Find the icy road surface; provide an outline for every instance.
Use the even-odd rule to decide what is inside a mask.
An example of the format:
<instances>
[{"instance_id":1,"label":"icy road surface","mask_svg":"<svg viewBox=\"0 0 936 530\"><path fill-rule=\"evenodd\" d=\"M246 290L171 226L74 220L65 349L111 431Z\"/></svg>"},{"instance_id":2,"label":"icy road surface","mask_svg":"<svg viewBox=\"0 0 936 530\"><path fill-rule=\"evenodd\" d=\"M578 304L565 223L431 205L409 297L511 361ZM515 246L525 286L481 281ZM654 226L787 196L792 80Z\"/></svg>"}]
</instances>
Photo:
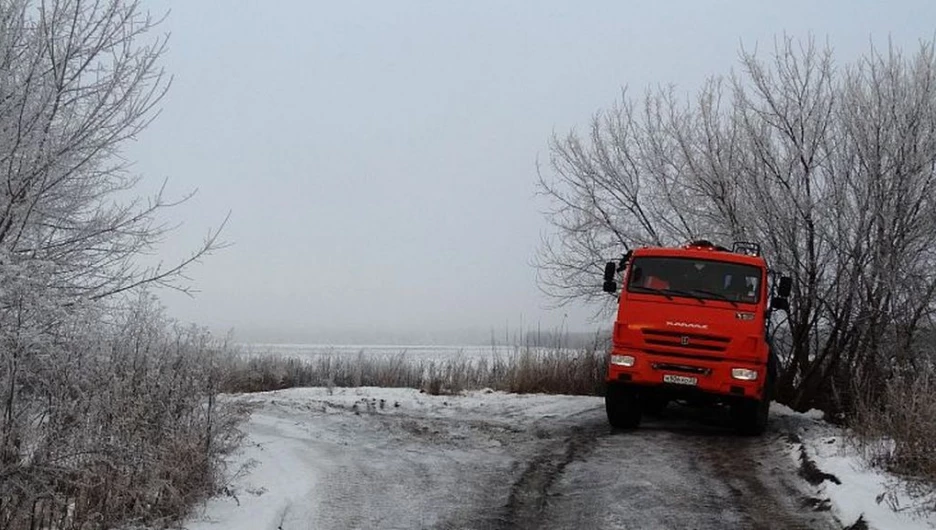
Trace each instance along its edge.
<instances>
[{"instance_id":1,"label":"icy road surface","mask_svg":"<svg viewBox=\"0 0 936 530\"><path fill-rule=\"evenodd\" d=\"M807 484L799 477L784 434L772 431L760 438L741 438L720 426L717 415L702 421L675 407L662 419L646 421L638 432L615 432L607 426L601 398L473 392L463 396L431 396L407 389L358 388L329 390L312 388L235 397L257 406L246 428L250 436L236 463L252 462L232 486L233 495L209 501L202 514L187 525L190 530L217 529L604 529L841 528L823 503L809 497Z\"/></svg>"}]
</instances>

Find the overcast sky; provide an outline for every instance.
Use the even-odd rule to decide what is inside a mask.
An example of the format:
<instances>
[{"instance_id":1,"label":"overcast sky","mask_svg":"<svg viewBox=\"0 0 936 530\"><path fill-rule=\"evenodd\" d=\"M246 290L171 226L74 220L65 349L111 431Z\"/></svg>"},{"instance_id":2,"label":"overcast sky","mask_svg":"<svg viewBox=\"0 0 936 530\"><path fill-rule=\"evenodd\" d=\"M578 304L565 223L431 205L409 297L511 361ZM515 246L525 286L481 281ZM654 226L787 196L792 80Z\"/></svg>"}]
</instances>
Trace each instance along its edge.
<instances>
[{"instance_id":1,"label":"overcast sky","mask_svg":"<svg viewBox=\"0 0 936 530\"><path fill-rule=\"evenodd\" d=\"M936 32L936 2L798 1L769 2L733 1L600 2L516 1L319 1L143 0L154 15L170 11L161 29L172 34L163 66L175 77L159 118L126 151L150 189L168 177L170 191L179 194L198 187L198 195L171 215L185 224L162 249L166 259L181 255L232 211L223 237L234 244L189 271L200 293L194 298L162 293L171 315L221 330L234 329L238 339L274 341L329 341L363 332L357 339L462 340L454 331L526 327L592 329L588 308L548 309L530 264L541 236L548 228L541 213L547 204L535 195L536 162L548 160L548 135L586 126L594 112L614 104L625 85L638 94L649 86L672 84L688 94L710 75L728 73L736 64L740 43L766 51L781 33L829 40L843 63L888 40L910 52Z\"/></svg>"}]
</instances>

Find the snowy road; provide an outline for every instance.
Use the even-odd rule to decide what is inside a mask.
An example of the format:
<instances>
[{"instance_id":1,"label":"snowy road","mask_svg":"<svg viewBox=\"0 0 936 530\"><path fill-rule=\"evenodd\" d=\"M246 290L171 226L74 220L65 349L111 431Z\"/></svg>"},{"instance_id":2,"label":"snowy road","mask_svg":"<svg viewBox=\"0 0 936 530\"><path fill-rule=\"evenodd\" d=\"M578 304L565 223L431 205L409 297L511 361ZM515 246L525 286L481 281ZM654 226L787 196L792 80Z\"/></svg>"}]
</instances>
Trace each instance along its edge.
<instances>
[{"instance_id":1,"label":"snowy road","mask_svg":"<svg viewBox=\"0 0 936 530\"><path fill-rule=\"evenodd\" d=\"M814 510L783 435L774 431L759 439L740 438L708 421L691 420L680 408L632 433L613 432L606 424L601 399L588 397L507 395L498 393L472 393L466 396L431 396L404 389L359 388L355 389L300 389L238 397L257 406L248 426L249 442L239 462L254 462L234 485L233 496L212 500L201 517L186 526L191 529L398 529L731 528L840 528L828 512Z\"/></svg>"},{"instance_id":2,"label":"snowy road","mask_svg":"<svg viewBox=\"0 0 936 530\"><path fill-rule=\"evenodd\" d=\"M700 529L747 528L840 528L826 513L803 508L813 504L799 487L801 482L781 440L774 436L759 440L737 438L728 432L677 421L657 421L634 433L611 433L604 423L601 411L584 416L568 437L557 437L545 451L531 461L525 475L535 476L531 489L525 476L515 483L514 490L526 499L517 511L512 509L503 528L690 528Z\"/></svg>"}]
</instances>

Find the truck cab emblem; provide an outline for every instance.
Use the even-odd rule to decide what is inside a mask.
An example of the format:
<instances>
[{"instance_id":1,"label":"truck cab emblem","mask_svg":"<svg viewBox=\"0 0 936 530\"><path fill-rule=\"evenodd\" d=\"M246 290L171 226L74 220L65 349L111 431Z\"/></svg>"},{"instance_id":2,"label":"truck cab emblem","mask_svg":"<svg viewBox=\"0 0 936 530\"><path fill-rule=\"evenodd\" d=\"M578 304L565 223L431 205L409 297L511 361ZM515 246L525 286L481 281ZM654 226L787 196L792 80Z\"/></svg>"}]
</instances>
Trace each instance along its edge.
<instances>
[{"instance_id":1,"label":"truck cab emblem","mask_svg":"<svg viewBox=\"0 0 936 530\"><path fill-rule=\"evenodd\" d=\"M705 330L709 327L707 324L691 323L676 321L666 321L666 326L685 328Z\"/></svg>"},{"instance_id":2,"label":"truck cab emblem","mask_svg":"<svg viewBox=\"0 0 936 530\"><path fill-rule=\"evenodd\" d=\"M688 336L682 336L680 340L680 344L683 346L687 346L689 344L689 340L690 340Z\"/></svg>"}]
</instances>

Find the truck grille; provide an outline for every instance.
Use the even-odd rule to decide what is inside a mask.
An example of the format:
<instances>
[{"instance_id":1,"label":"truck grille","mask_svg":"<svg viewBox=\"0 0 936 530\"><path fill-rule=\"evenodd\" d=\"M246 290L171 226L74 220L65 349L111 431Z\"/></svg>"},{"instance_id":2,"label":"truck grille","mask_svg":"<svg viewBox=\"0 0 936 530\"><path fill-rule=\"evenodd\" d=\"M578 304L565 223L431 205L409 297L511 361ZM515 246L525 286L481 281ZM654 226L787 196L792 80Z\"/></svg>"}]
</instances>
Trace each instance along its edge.
<instances>
[{"instance_id":1,"label":"truck grille","mask_svg":"<svg viewBox=\"0 0 936 530\"><path fill-rule=\"evenodd\" d=\"M645 344L652 347L661 347L672 348L682 353L691 354L722 353L726 351L731 339L727 337L713 335L664 330L644 329L642 331Z\"/></svg>"},{"instance_id":2,"label":"truck grille","mask_svg":"<svg viewBox=\"0 0 936 530\"><path fill-rule=\"evenodd\" d=\"M654 370L661 370L669 372L678 372L703 375L711 375L712 370L708 368L698 367L685 365L666 363L652 363L651 366Z\"/></svg>"}]
</instances>

